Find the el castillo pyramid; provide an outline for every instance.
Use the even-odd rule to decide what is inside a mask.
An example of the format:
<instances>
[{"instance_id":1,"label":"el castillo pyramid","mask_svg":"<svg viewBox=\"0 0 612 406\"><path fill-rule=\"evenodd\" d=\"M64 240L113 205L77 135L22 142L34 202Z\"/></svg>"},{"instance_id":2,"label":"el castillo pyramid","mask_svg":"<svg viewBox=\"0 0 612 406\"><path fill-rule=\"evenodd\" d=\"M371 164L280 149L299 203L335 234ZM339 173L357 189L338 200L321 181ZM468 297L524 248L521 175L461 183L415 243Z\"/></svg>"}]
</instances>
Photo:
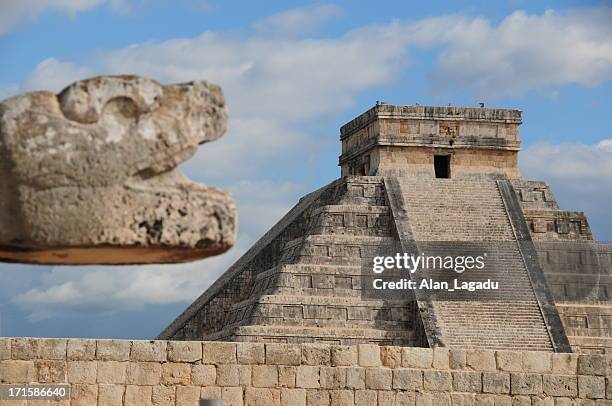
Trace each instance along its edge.
<instances>
[{"instance_id":1,"label":"el castillo pyramid","mask_svg":"<svg viewBox=\"0 0 612 406\"><path fill-rule=\"evenodd\" d=\"M612 245L595 242L583 212L561 210L546 182L523 180L518 169L520 111L505 109L378 105L341 127L341 178L305 196L160 335L159 339L245 341L292 343L324 342L342 344L373 343L383 345L556 351L607 352L612 348ZM460 278L494 279L503 287L498 290L431 294L410 289L388 296L370 297L365 290L372 279L372 258L383 253L406 252L417 254L424 253L487 253L487 267L481 274L463 273Z\"/></svg>"}]
</instances>

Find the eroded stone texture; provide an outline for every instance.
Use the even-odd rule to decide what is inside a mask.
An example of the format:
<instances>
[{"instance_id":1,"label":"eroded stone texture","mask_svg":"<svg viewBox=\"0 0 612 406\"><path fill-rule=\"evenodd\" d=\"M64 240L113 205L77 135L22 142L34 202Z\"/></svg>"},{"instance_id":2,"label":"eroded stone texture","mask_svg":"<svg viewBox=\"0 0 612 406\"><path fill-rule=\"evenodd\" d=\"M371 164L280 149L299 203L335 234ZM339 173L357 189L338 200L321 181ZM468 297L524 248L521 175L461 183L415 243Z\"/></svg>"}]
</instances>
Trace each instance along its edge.
<instances>
[{"instance_id":1,"label":"eroded stone texture","mask_svg":"<svg viewBox=\"0 0 612 406\"><path fill-rule=\"evenodd\" d=\"M234 244L236 224L236 210L232 199L226 192L191 182L176 169L177 165L193 156L199 144L217 139L225 132L227 113L221 88L203 81L168 85L137 76L110 76L93 78L73 83L57 95L44 91L27 93L4 100L0 107L0 260L33 263L72 264L170 263L187 261L222 253Z\"/></svg>"}]
</instances>

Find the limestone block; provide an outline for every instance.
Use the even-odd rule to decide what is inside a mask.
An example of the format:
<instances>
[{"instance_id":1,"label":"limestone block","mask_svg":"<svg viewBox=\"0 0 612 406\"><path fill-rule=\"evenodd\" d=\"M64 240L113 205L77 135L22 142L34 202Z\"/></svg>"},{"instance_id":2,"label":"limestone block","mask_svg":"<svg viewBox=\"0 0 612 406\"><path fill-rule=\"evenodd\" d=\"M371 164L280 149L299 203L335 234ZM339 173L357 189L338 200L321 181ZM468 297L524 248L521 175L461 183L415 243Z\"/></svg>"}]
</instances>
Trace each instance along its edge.
<instances>
[{"instance_id":1,"label":"limestone block","mask_svg":"<svg viewBox=\"0 0 612 406\"><path fill-rule=\"evenodd\" d=\"M105 384L122 384L126 383L126 376L127 366L128 362L108 361L98 361L97 366L97 382Z\"/></svg>"},{"instance_id":2,"label":"limestone block","mask_svg":"<svg viewBox=\"0 0 612 406\"><path fill-rule=\"evenodd\" d=\"M532 406L555 406L555 398L546 396L534 396L536 397L532 397Z\"/></svg>"},{"instance_id":3,"label":"limestone block","mask_svg":"<svg viewBox=\"0 0 612 406\"><path fill-rule=\"evenodd\" d=\"M197 405L199 401L201 394L201 388L194 386L177 386L175 394L176 398L176 406L188 406Z\"/></svg>"},{"instance_id":4,"label":"limestone block","mask_svg":"<svg viewBox=\"0 0 612 406\"><path fill-rule=\"evenodd\" d=\"M391 368L396 368L401 367L402 358L402 354L401 347L395 347L385 346L380 348L380 354L382 365Z\"/></svg>"},{"instance_id":5,"label":"limestone block","mask_svg":"<svg viewBox=\"0 0 612 406\"><path fill-rule=\"evenodd\" d=\"M354 406L354 395L353 391L349 390L331 390L330 393L330 406ZM392 402L385 404L394 404Z\"/></svg>"},{"instance_id":6,"label":"limestone block","mask_svg":"<svg viewBox=\"0 0 612 406\"><path fill-rule=\"evenodd\" d=\"M279 379L277 366L273 365L254 365L252 368L252 382L253 386L258 387L277 387Z\"/></svg>"},{"instance_id":7,"label":"limestone block","mask_svg":"<svg viewBox=\"0 0 612 406\"><path fill-rule=\"evenodd\" d=\"M175 386L165 386L161 385L159 386L154 386L152 389L152 398L151 398L153 406L174 406L176 398L175 393Z\"/></svg>"},{"instance_id":8,"label":"limestone block","mask_svg":"<svg viewBox=\"0 0 612 406\"><path fill-rule=\"evenodd\" d=\"M306 402L307 406L330 406L330 392L326 390L307 390L306 395Z\"/></svg>"},{"instance_id":9,"label":"limestone block","mask_svg":"<svg viewBox=\"0 0 612 406\"><path fill-rule=\"evenodd\" d=\"M36 378L38 382L43 383L59 383L66 382L66 362L57 360L37 360L34 362L36 373Z\"/></svg>"},{"instance_id":10,"label":"limestone block","mask_svg":"<svg viewBox=\"0 0 612 406\"><path fill-rule=\"evenodd\" d=\"M232 406L243 406L243 389L240 387L223 387L222 392L221 398L223 401L223 405Z\"/></svg>"},{"instance_id":11,"label":"limestone block","mask_svg":"<svg viewBox=\"0 0 612 406\"><path fill-rule=\"evenodd\" d=\"M466 358L467 366L474 370L481 371L496 371L496 361L494 352L485 350L471 350L466 352Z\"/></svg>"},{"instance_id":12,"label":"limestone block","mask_svg":"<svg viewBox=\"0 0 612 406\"><path fill-rule=\"evenodd\" d=\"M161 364L154 362L130 362L127 367L126 381L128 384L143 385L159 385L161 378L161 373L162 369Z\"/></svg>"},{"instance_id":13,"label":"limestone block","mask_svg":"<svg viewBox=\"0 0 612 406\"><path fill-rule=\"evenodd\" d=\"M416 399L416 393L414 392L406 391L408 392L400 391L396 393L396 405L406 405L410 406L415 405Z\"/></svg>"},{"instance_id":14,"label":"limestone block","mask_svg":"<svg viewBox=\"0 0 612 406\"><path fill-rule=\"evenodd\" d=\"M606 375L607 369L607 361L605 356L597 354L581 354L578 358L577 370L578 374L587 375Z\"/></svg>"},{"instance_id":15,"label":"limestone block","mask_svg":"<svg viewBox=\"0 0 612 406\"><path fill-rule=\"evenodd\" d=\"M304 388L308 389L311 388L320 388L320 374L319 367L313 366L298 366L296 374L296 386L299 388Z\"/></svg>"},{"instance_id":16,"label":"limestone block","mask_svg":"<svg viewBox=\"0 0 612 406\"><path fill-rule=\"evenodd\" d=\"M441 347L433 348L433 368L445 370L450 368L450 353L449 349Z\"/></svg>"},{"instance_id":17,"label":"limestone block","mask_svg":"<svg viewBox=\"0 0 612 406\"><path fill-rule=\"evenodd\" d=\"M412 368L419 368L424 369L431 368L433 360L433 354L432 350L428 348L408 347L403 347L402 350L402 366Z\"/></svg>"},{"instance_id":18,"label":"limestone block","mask_svg":"<svg viewBox=\"0 0 612 406\"><path fill-rule=\"evenodd\" d=\"M346 387L346 374L347 368L339 367L324 367L326 366L320 368L320 383L322 388L333 389L340 389Z\"/></svg>"},{"instance_id":19,"label":"limestone block","mask_svg":"<svg viewBox=\"0 0 612 406\"><path fill-rule=\"evenodd\" d=\"M224 342L203 342L203 356L202 358L204 363L213 364L221 364L236 363L236 343Z\"/></svg>"},{"instance_id":20,"label":"limestone block","mask_svg":"<svg viewBox=\"0 0 612 406\"><path fill-rule=\"evenodd\" d=\"M356 346L333 346L331 349L331 366L346 366L357 365L358 361L358 354Z\"/></svg>"},{"instance_id":21,"label":"limestone block","mask_svg":"<svg viewBox=\"0 0 612 406\"><path fill-rule=\"evenodd\" d=\"M306 389L295 389L283 388L280 390L281 400L281 406L306 406Z\"/></svg>"},{"instance_id":22,"label":"limestone block","mask_svg":"<svg viewBox=\"0 0 612 406\"><path fill-rule=\"evenodd\" d=\"M551 353L540 351L539 352L533 351L527 351L522 354L523 362L523 371L528 372L550 372L552 369Z\"/></svg>"},{"instance_id":23,"label":"limestone block","mask_svg":"<svg viewBox=\"0 0 612 406\"><path fill-rule=\"evenodd\" d=\"M167 353L168 361L175 362L194 362L202 360L202 342L180 341L169 341L167 344Z\"/></svg>"},{"instance_id":24,"label":"limestone block","mask_svg":"<svg viewBox=\"0 0 612 406\"><path fill-rule=\"evenodd\" d=\"M125 401L124 401L126 405L143 406L152 406L152 386L141 386L127 385L125 392Z\"/></svg>"},{"instance_id":25,"label":"limestone block","mask_svg":"<svg viewBox=\"0 0 612 406\"><path fill-rule=\"evenodd\" d=\"M35 370L33 361L13 360L0 361L0 383L27 383L35 380Z\"/></svg>"},{"instance_id":26,"label":"limestone block","mask_svg":"<svg viewBox=\"0 0 612 406\"><path fill-rule=\"evenodd\" d=\"M121 340L97 340L96 345L96 359L106 361L125 361L129 360L130 351L131 345L131 341Z\"/></svg>"},{"instance_id":27,"label":"limestone block","mask_svg":"<svg viewBox=\"0 0 612 406\"><path fill-rule=\"evenodd\" d=\"M347 369L346 380L346 384L347 388L356 389L365 389L365 368L359 367L349 367Z\"/></svg>"},{"instance_id":28,"label":"limestone block","mask_svg":"<svg viewBox=\"0 0 612 406\"><path fill-rule=\"evenodd\" d=\"M96 340L90 340L72 339L67 341L67 359L77 361L89 361L95 359L96 347Z\"/></svg>"},{"instance_id":29,"label":"limestone block","mask_svg":"<svg viewBox=\"0 0 612 406\"><path fill-rule=\"evenodd\" d=\"M512 406L532 406L531 397L527 396L513 396L512 399Z\"/></svg>"},{"instance_id":30,"label":"limestone block","mask_svg":"<svg viewBox=\"0 0 612 406\"><path fill-rule=\"evenodd\" d=\"M226 386L251 385L251 365L246 365L220 364L222 365L217 366L217 386Z\"/></svg>"},{"instance_id":31,"label":"limestone block","mask_svg":"<svg viewBox=\"0 0 612 406\"><path fill-rule=\"evenodd\" d=\"M249 387L245 389L245 404L252 406L280 406L281 402L281 397L279 389L266 388L255 388Z\"/></svg>"},{"instance_id":32,"label":"limestone block","mask_svg":"<svg viewBox=\"0 0 612 406\"><path fill-rule=\"evenodd\" d=\"M446 393L424 393L416 392L416 406L451 406L451 402L450 395Z\"/></svg>"},{"instance_id":33,"label":"limestone block","mask_svg":"<svg viewBox=\"0 0 612 406\"><path fill-rule=\"evenodd\" d=\"M482 391L482 377L480 372L460 371L453 371L452 374L453 390L460 392L473 392L478 393Z\"/></svg>"},{"instance_id":34,"label":"limestone block","mask_svg":"<svg viewBox=\"0 0 612 406\"><path fill-rule=\"evenodd\" d=\"M166 361L166 341L146 341L136 340L138 341L133 341L130 356L130 360L135 361L140 361L159 362Z\"/></svg>"},{"instance_id":35,"label":"limestone block","mask_svg":"<svg viewBox=\"0 0 612 406\"><path fill-rule=\"evenodd\" d=\"M30 360L38 358L39 339L30 338L15 338L11 339L11 343L12 359L21 360Z\"/></svg>"},{"instance_id":36,"label":"limestone block","mask_svg":"<svg viewBox=\"0 0 612 406\"><path fill-rule=\"evenodd\" d=\"M210 386L215 385L216 381L216 367L213 365L193 365L191 372L191 384L199 386Z\"/></svg>"},{"instance_id":37,"label":"limestone block","mask_svg":"<svg viewBox=\"0 0 612 406\"><path fill-rule=\"evenodd\" d=\"M500 371L507 371L518 372L522 371L522 358L514 351L507 351L501 350L499 351L495 351L495 359L497 367Z\"/></svg>"},{"instance_id":38,"label":"limestone block","mask_svg":"<svg viewBox=\"0 0 612 406\"><path fill-rule=\"evenodd\" d=\"M68 382L72 383L76 383L95 384L97 379L97 362L93 361L69 361L67 364L67 372Z\"/></svg>"},{"instance_id":39,"label":"limestone block","mask_svg":"<svg viewBox=\"0 0 612 406\"><path fill-rule=\"evenodd\" d=\"M77 406L96 406L98 403L98 386L89 384L75 384L71 385L70 398L70 405ZM126 396L126 404L137 406L141 405L143 403L135 403L137 402L128 403L128 399Z\"/></svg>"},{"instance_id":40,"label":"limestone block","mask_svg":"<svg viewBox=\"0 0 612 406\"><path fill-rule=\"evenodd\" d=\"M551 396L564 397L573 397L577 396L578 391L577 386L577 380L576 376L550 375L543 375L543 389L544 393Z\"/></svg>"},{"instance_id":41,"label":"limestone block","mask_svg":"<svg viewBox=\"0 0 612 406\"><path fill-rule=\"evenodd\" d=\"M578 355L570 353L557 353L552 355L552 363L553 373L564 374L575 374L577 370Z\"/></svg>"},{"instance_id":42,"label":"limestone block","mask_svg":"<svg viewBox=\"0 0 612 406\"><path fill-rule=\"evenodd\" d=\"M161 383L164 385L189 385L191 381L191 367L189 364L181 363L176 363L171 362L162 364L162 368Z\"/></svg>"},{"instance_id":43,"label":"limestone block","mask_svg":"<svg viewBox=\"0 0 612 406\"><path fill-rule=\"evenodd\" d=\"M380 348L378 345L370 344L358 344L358 361L360 366L367 367L381 366Z\"/></svg>"},{"instance_id":44,"label":"limestone block","mask_svg":"<svg viewBox=\"0 0 612 406\"><path fill-rule=\"evenodd\" d=\"M511 394L525 395L530 394L535 394L533 395L541 394L543 389L542 386L542 375L534 374L512 373L511 376Z\"/></svg>"},{"instance_id":45,"label":"limestone block","mask_svg":"<svg viewBox=\"0 0 612 406\"><path fill-rule=\"evenodd\" d=\"M125 387L122 385L102 384L98 386L98 405L119 406L123 406L123 399L125 392ZM168 405L168 403L153 403L157 406Z\"/></svg>"},{"instance_id":46,"label":"limestone block","mask_svg":"<svg viewBox=\"0 0 612 406\"><path fill-rule=\"evenodd\" d=\"M386 390L391 389L392 385L392 370L385 368L366 368L366 388L371 389Z\"/></svg>"},{"instance_id":47,"label":"limestone block","mask_svg":"<svg viewBox=\"0 0 612 406\"><path fill-rule=\"evenodd\" d=\"M300 346L293 345L289 344L266 344L266 364L285 365L300 365L301 361L301 350Z\"/></svg>"},{"instance_id":48,"label":"limestone block","mask_svg":"<svg viewBox=\"0 0 612 406\"><path fill-rule=\"evenodd\" d=\"M355 398L355 406L371 406L377 404L377 391L373 390L356 390L354 394Z\"/></svg>"},{"instance_id":49,"label":"limestone block","mask_svg":"<svg viewBox=\"0 0 612 406\"><path fill-rule=\"evenodd\" d=\"M424 389L431 391L452 391L452 378L450 372L442 371L424 371Z\"/></svg>"},{"instance_id":50,"label":"limestone block","mask_svg":"<svg viewBox=\"0 0 612 406\"><path fill-rule=\"evenodd\" d=\"M451 404L454 406L473 406L475 402L475 394L461 393L452 393L450 394L451 398Z\"/></svg>"},{"instance_id":51,"label":"limestone block","mask_svg":"<svg viewBox=\"0 0 612 406\"><path fill-rule=\"evenodd\" d=\"M221 399L221 388L216 386L205 386L201 388L200 395L201 399Z\"/></svg>"},{"instance_id":52,"label":"limestone block","mask_svg":"<svg viewBox=\"0 0 612 406\"><path fill-rule=\"evenodd\" d=\"M330 347L328 345L320 344L304 344L302 347L302 361L301 361L303 365L320 365L318 366L330 365L331 359Z\"/></svg>"},{"instance_id":53,"label":"limestone block","mask_svg":"<svg viewBox=\"0 0 612 406\"><path fill-rule=\"evenodd\" d=\"M225 132L227 112L221 88L203 81L166 85L138 76L105 76L74 82L57 95L44 91L27 93L3 100L0 104L0 152L3 164L0 170L0 260L32 263L75 264L175 263L189 261L224 252L233 245L235 237L236 213L233 201L227 193L190 182L176 169L177 165L193 156L199 144L214 140Z\"/></svg>"},{"instance_id":54,"label":"limestone block","mask_svg":"<svg viewBox=\"0 0 612 406\"><path fill-rule=\"evenodd\" d=\"M482 377L483 387L483 392L488 393L494 393L505 394L510 393L510 374L503 373L489 372L484 372Z\"/></svg>"},{"instance_id":55,"label":"limestone block","mask_svg":"<svg viewBox=\"0 0 612 406\"><path fill-rule=\"evenodd\" d=\"M242 342L237 344L237 359L239 363L244 364L261 364L265 363L265 345L262 343L256 343Z\"/></svg>"},{"instance_id":56,"label":"limestone block","mask_svg":"<svg viewBox=\"0 0 612 406\"><path fill-rule=\"evenodd\" d=\"M52 360L65 360L67 355L67 339L54 339L46 338L44 339L38 339L39 343L38 356L43 359Z\"/></svg>"},{"instance_id":57,"label":"limestone block","mask_svg":"<svg viewBox=\"0 0 612 406\"><path fill-rule=\"evenodd\" d=\"M296 379L297 367L293 366L278 366L279 384L280 387L294 388L296 385Z\"/></svg>"},{"instance_id":58,"label":"limestone block","mask_svg":"<svg viewBox=\"0 0 612 406\"><path fill-rule=\"evenodd\" d=\"M596 376L592 376L578 375L578 395L580 398L597 399L603 399L605 396L605 381L604 377Z\"/></svg>"},{"instance_id":59,"label":"limestone block","mask_svg":"<svg viewBox=\"0 0 612 406\"><path fill-rule=\"evenodd\" d=\"M11 341L7 339L0 339L0 360L7 360L11 359Z\"/></svg>"},{"instance_id":60,"label":"limestone block","mask_svg":"<svg viewBox=\"0 0 612 406\"><path fill-rule=\"evenodd\" d=\"M465 350L455 349L451 349L449 352L449 367L452 369L465 369L467 365L467 356Z\"/></svg>"},{"instance_id":61,"label":"limestone block","mask_svg":"<svg viewBox=\"0 0 612 406\"><path fill-rule=\"evenodd\" d=\"M410 390L423 390L423 372L419 370L400 368L393 371L393 389Z\"/></svg>"},{"instance_id":62,"label":"limestone block","mask_svg":"<svg viewBox=\"0 0 612 406\"><path fill-rule=\"evenodd\" d=\"M520 402L521 397L513 397L509 395L476 395L476 405L479 404L478 400L481 399L483 400L482 405L487 403L483 401L486 399L490 400L492 405L499 406L512 406L512 402L514 398L518 399Z\"/></svg>"}]
</instances>

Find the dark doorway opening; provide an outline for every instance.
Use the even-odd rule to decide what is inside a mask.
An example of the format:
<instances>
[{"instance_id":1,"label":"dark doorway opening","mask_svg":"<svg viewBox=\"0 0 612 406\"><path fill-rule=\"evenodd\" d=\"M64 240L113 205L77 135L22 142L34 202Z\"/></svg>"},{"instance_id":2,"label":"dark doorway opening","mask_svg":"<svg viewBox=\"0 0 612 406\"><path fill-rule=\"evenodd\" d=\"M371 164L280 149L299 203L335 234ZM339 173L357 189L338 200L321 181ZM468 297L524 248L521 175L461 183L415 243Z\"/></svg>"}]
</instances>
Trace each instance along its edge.
<instances>
[{"instance_id":1,"label":"dark doorway opening","mask_svg":"<svg viewBox=\"0 0 612 406\"><path fill-rule=\"evenodd\" d=\"M451 155L434 155L434 160L435 178L450 178L450 161Z\"/></svg>"}]
</instances>

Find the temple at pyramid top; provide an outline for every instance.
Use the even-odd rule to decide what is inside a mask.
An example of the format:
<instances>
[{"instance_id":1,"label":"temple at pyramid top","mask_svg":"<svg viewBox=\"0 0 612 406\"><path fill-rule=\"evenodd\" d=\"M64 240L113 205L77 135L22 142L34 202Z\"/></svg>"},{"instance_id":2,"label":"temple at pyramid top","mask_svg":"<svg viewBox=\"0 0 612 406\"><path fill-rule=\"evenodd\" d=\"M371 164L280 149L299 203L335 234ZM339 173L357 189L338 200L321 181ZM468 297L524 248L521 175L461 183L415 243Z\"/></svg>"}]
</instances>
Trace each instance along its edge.
<instances>
[{"instance_id":1,"label":"temple at pyramid top","mask_svg":"<svg viewBox=\"0 0 612 406\"><path fill-rule=\"evenodd\" d=\"M361 343L410 346L557 351L612 352L612 245L595 242L586 217L583 212L561 210L546 182L522 179L518 169L520 110L452 107L396 106L379 103L341 128L341 177L304 197L189 307L160 334L159 338L181 340L225 340L293 343L322 342L349 345ZM498 282L499 289L468 291L416 289L377 290L372 266L374 259L399 255L463 258L484 255L486 266L477 272L450 273L438 266L401 277L411 281L456 279L459 283Z\"/></svg>"},{"instance_id":2,"label":"temple at pyramid top","mask_svg":"<svg viewBox=\"0 0 612 406\"><path fill-rule=\"evenodd\" d=\"M519 127L521 123L521 111L509 109L417 106L400 106L385 104L378 104L341 127L342 154L339 159L343 175L372 175L400 171L406 174L417 176L447 178L489 177L498 178L520 178L517 163L518 152L520 148Z\"/></svg>"}]
</instances>

